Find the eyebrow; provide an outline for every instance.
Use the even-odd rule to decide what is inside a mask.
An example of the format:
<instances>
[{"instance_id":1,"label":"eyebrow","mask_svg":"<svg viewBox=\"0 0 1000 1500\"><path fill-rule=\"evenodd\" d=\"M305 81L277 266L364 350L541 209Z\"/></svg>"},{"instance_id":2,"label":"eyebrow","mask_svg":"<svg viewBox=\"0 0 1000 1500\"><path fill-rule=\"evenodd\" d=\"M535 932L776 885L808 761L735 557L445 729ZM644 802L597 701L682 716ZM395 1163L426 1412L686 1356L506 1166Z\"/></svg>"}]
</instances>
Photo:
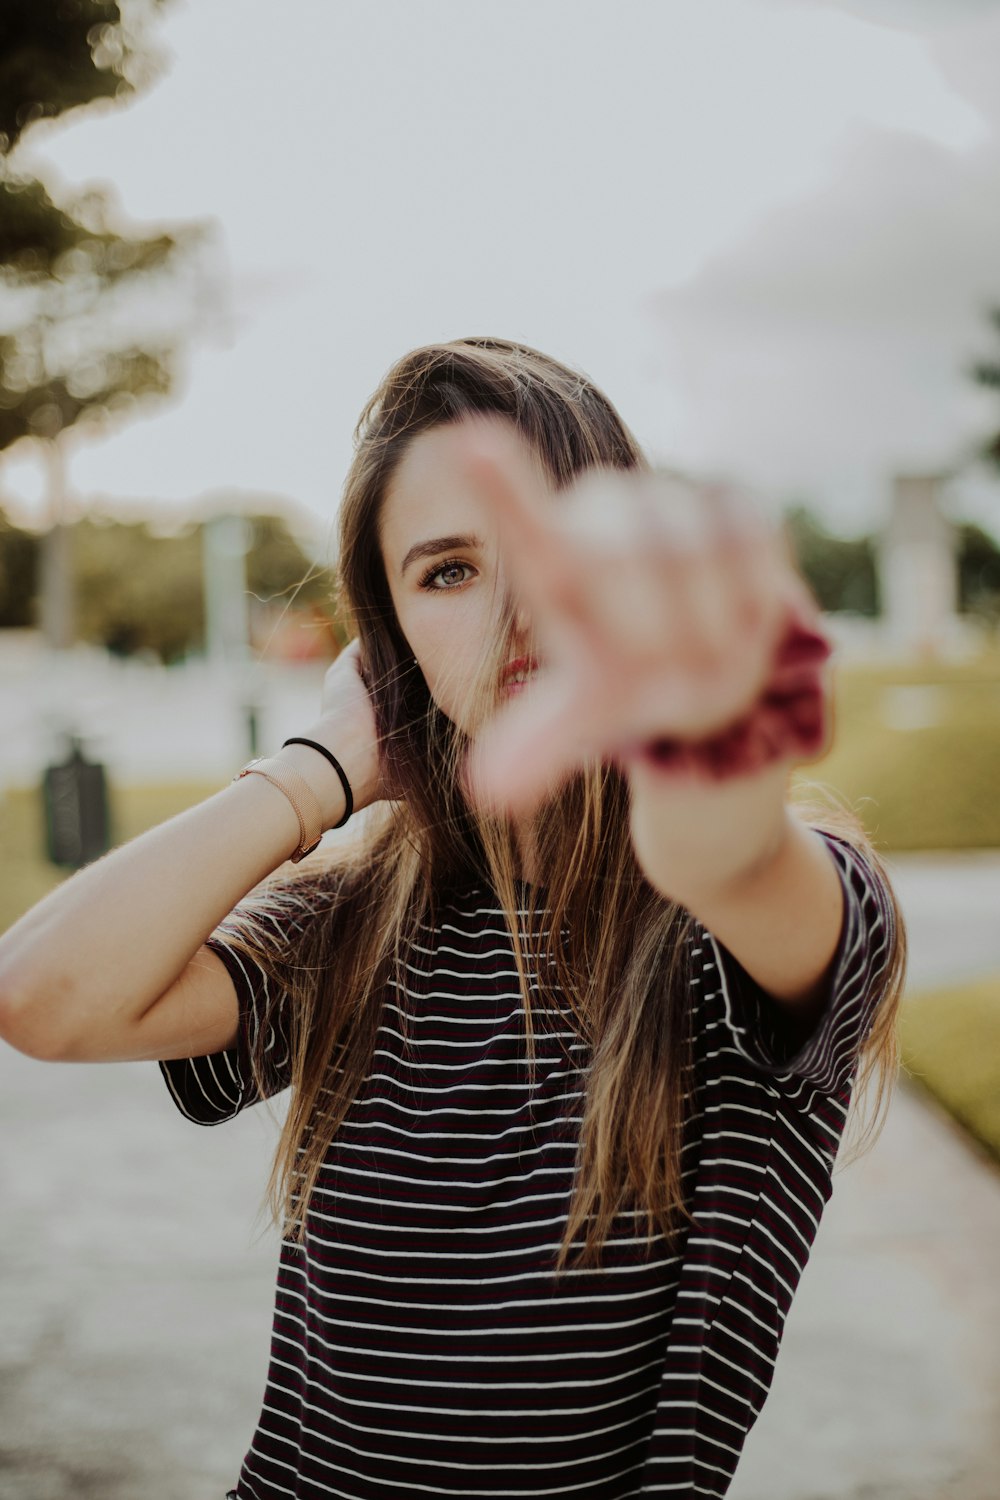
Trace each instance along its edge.
<instances>
[{"instance_id":1,"label":"eyebrow","mask_svg":"<svg viewBox=\"0 0 1000 1500\"><path fill-rule=\"evenodd\" d=\"M409 549L403 560L400 571L401 575L405 574L411 564L419 559L432 557L448 551L454 550L482 548L484 544L478 536L470 534L457 534L430 539L417 543Z\"/></svg>"}]
</instances>

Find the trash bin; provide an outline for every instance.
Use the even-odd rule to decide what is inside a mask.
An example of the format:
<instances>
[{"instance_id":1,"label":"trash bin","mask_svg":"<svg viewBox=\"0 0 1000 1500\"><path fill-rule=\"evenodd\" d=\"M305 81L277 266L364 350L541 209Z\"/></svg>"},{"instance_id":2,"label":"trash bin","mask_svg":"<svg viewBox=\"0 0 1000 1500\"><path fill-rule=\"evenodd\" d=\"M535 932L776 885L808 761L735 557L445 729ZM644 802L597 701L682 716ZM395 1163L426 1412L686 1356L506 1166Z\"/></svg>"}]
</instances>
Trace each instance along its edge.
<instances>
[{"instance_id":1,"label":"trash bin","mask_svg":"<svg viewBox=\"0 0 1000 1500\"><path fill-rule=\"evenodd\" d=\"M58 866L77 869L101 856L109 848L109 826L106 776L104 765L87 761L77 738L71 736L69 758L62 764L46 767L43 778L43 795L47 852L50 862Z\"/></svg>"}]
</instances>

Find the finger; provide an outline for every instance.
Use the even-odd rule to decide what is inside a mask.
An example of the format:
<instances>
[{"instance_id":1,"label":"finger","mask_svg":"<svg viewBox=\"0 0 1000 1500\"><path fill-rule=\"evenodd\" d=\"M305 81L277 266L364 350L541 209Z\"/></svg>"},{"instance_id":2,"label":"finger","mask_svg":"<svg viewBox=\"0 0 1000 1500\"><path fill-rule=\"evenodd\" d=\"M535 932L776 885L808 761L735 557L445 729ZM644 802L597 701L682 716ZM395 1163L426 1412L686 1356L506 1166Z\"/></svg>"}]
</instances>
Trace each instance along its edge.
<instances>
[{"instance_id":1,"label":"finger","mask_svg":"<svg viewBox=\"0 0 1000 1500\"><path fill-rule=\"evenodd\" d=\"M493 465L484 463L477 468L477 478L492 507L498 525L500 550L506 572L516 593L539 620L561 617L579 620L586 616L586 560L580 556L571 539L553 516L551 498L545 507L515 490L503 472Z\"/></svg>"},{"instance_id":2,"label":"finger","mask_svg":"<svg viewBox=\"0 0 1000 1500\"><path fill-rule=\"evenodd\" d=\"M594 501L614 502L616 533L608 532L601 557L606 561L595 579L599 593L594 607L622 651L639 656L671 654L682 660L712 662L725 645L728 605L719 571L711 519L695 486L668 475L643 473L605 477L599 495L590 482L580 484L581 519L592 531L602 524L607 531L612 518L597 512Z\"/></svg>"},{"instance_id":3,"label":"finger","mask_svg":"<svg viewBox=\"0 0 1000 1500\"><path fill-rule=\"evenodd\" d=\"M467 420L465 464L471 481L486 496L497 522L502 556L512 580L534 613L550 616L558 612L575 616L581 613L584 592L580 558L576 556L561 513L565 505L553 495L552 486L539 461L533 461L525 446L512 451L507 433L498 432L489 418Z\"/></svg>"},{"instance_id":4,"label":"finger","mask_svg":"<svg viewBox=\"0 0 1000 1500\"><path fill-rule=\"evenodd\" d=\"M720 559L729 574L743 625L750 627L777 602L782 592L783 577L789 565L786 546L781 532L752 497L722 486L710 486L706 493L706 502L710 511Z\"/></svg>"},{"instance_id":5,"label":"finger","mask_svg":"<svg viewBox=\"0 0 1000 1500\"><path fill-rule=\"evenodd\" d=\"M462 423L463 462L471 482L487 497L498 520L512 538L526 550L536 548L548 549L552 542L549 524L543 521L541 511L548 487L539 462L533 461L525 445L512 447L508 432L499 430L492 418L469 418Z\"/></svg>"},{"instance_id":6,"label":"finger","mask_svg":"<svg viewBox=\"0 0 1000 1500\"><path fill-rule=\"evenodd\" d=\"M465 768L465 785L470 797L478 806L514 815L530 814L545 797L553 794L567 777L595 752L582 695L572 687L550 690L544 700L524 701L515 704L485 728L470 751Z\"/></svg>"}]
</instances>

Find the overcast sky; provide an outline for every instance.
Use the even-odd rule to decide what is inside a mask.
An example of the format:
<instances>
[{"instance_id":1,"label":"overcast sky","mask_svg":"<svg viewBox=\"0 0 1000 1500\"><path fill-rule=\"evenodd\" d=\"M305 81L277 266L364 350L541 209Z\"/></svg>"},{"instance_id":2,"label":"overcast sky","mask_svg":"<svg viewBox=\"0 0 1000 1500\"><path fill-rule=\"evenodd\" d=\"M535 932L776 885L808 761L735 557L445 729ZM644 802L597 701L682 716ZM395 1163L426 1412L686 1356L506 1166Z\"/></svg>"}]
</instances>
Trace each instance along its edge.
<instances>
[{"instance_id":1,"label":"overcast sky","mask_svg":"<svg viewBox=\"0 0 1000 1500\"><path fill-rule=\"evenodd\" d=\"M419 343L481 332L523 339L583 369L607 391L653 456L681 466L738 474L779 500L806 499L843 533L879 523L893 469L954 468L1000 417L1000 403L973 389L962 368L992 348L982 309L1000 296L1000 0L389 0L303 0L289 9L220 0L174 1L158 26L170 63L156 87L129 108L79 114L29 135L22 157L54 184L111 183L125 211L140 221L216 220L220 296L190 354L180 400L99 438L69 444L69 486L80 501L150 499L182 512L211 492L234 488L283 496L324 525L333 519L357 413L390 361ZM23 444L0 464L0 496L39 513L39 461ZM1000 486L968 473L953 489L960 510L1000 521Z\"/></svg>"}]
</instances>

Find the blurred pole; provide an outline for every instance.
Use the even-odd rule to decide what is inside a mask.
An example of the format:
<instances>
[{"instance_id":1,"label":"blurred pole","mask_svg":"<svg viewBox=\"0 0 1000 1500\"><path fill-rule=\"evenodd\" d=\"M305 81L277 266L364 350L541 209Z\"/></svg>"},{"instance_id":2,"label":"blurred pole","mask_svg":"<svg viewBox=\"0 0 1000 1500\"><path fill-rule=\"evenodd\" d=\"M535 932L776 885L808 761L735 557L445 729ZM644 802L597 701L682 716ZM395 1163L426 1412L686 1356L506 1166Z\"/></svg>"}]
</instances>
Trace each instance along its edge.
<instances>
[{"instance_id":1,"label":"blurred pole","mask_svg":"<svg viewBox=\"0 0 1000 1500\"><path fill-rule=\"evenodd\" d=\"M221 515L208 520L203 529L203 553L207 657L212 665L231 669L245 662L249 649L249 614L246 575L246 559L249 527L244 517L235 515Z\"/></svg>"},{"instance_id":2,"label":"blurred pole","mask_svg":"<svg viewBox=\"0 0 1000 1500\"><path fill-rule=\"evenodd\" d=\"M41 537L40 552L40 624L44 640L50 651L63 651L72 646L74 638L74 595L72 561L72 533L67 521L65 470L62 449L58 439L49 439L42 442L47 473L49 525Z\"/></svg>"},{"instance_id":3,"label":"blurred pole","mask_svg":"<svg viewBox=\"0 0 1000 1500\"><path fill-rule=\"evenodd\" d=\"M959 578L956 528L943 509L942 496L946 473L900 473L893 476L889 518L880 541L880 588L887 635L897 650L929 658L939 657L954 632L959 602Z\"/></svg>"},{"instance_id":4,"label":"blurred pole","mask_svg":"<svg viewBox=\"0 0 1000 1500\"><path fill-rule=\"evenodd\" d=\"M46 648L47 707L44 713L51 738L66 741L67 759L43 767L41 788L47 858L53 865L75 870L101 856L110 847L109 804L105 766L87 759L75 727L77 713L73 705L74 662L71 652L75 639L75 585L73 565L73 536L68 515L64 454L58 437L41 442L47 471L49 526L40 543L39 622Z\"/></svg>"},{"instance_id":5,"label":"blurred pole","mask_svg":"<svg viewBox=\"0 0 1000 1500\"><path fill-rule=\"evenodd\" d=\"M246 562L251 539L251 527L247 518L239 515L220 515L207 521L203 528L203 569L206 629L206 652L209 663L225 675L233 688L243 720L244 741L251 757L257 755L259 706L255 702L252 655L250 648L250 620Z\"/></svg>"}]
</instances>

